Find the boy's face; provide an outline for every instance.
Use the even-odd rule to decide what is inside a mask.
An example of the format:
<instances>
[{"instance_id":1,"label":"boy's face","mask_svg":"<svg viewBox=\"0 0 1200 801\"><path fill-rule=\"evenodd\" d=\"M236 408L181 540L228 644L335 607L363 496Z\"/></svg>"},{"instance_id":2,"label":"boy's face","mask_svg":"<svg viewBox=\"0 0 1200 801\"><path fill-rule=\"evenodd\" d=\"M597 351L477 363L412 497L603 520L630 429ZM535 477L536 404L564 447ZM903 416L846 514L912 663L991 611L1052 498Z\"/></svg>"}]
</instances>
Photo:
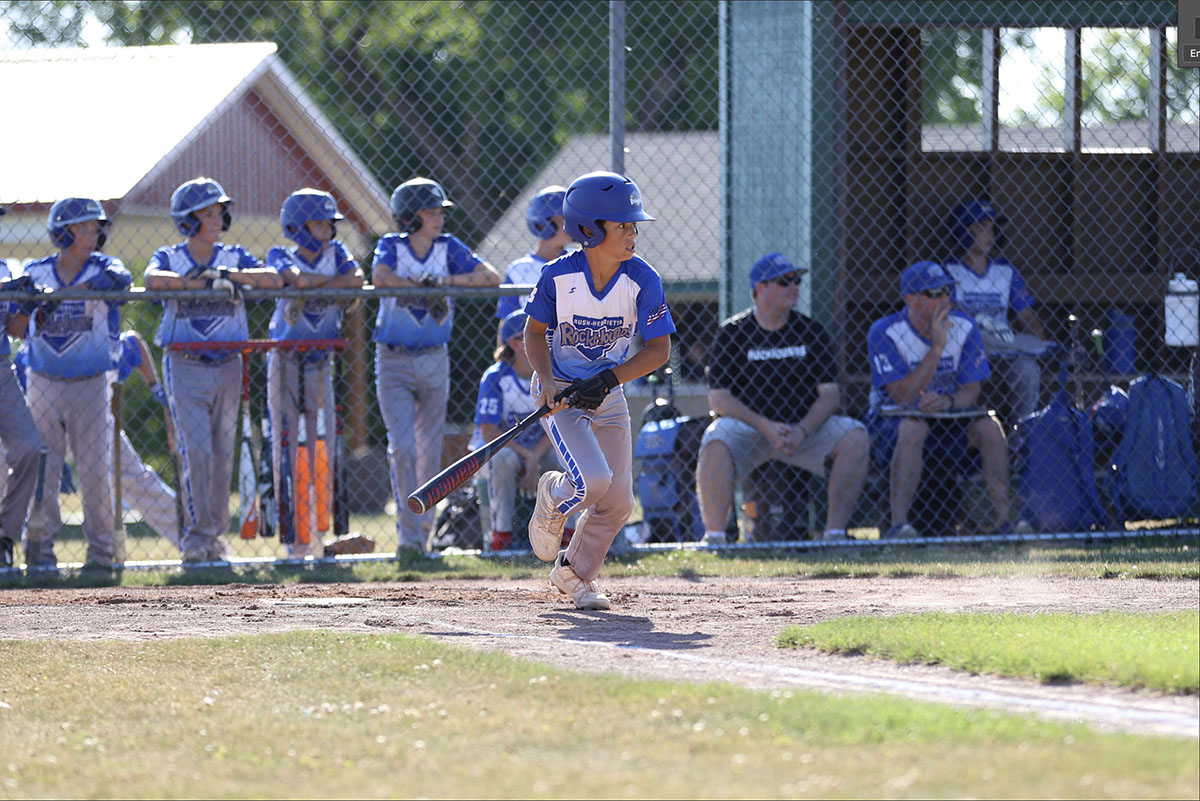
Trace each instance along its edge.
<instances>
[{"instance_id":1,"label":"boy's face","mask_svg":"<svg viewBox=\"0 0 1200 801\"><path fill-rule=\"evenodd\" d=\"M553 244L561 247L566 245L572 239L565 229L565 216L560 214L552 217L550 221L555 227L555 233L549 241Z\"/></svg>"},{"instance_id":2,"label":"boy's face","mask_svg":"<svg viewBox=\"0 0 1200 801\"><path fill-rule=\"evenodd\" d=\"M82 253L90 253L96 250L102 225L96 219L68 225L67 229L74 237L72 248Z\"/></svg>"},{"instance_id":3,"label":"boy's face","mask_svg":"<svg viewBox=\"0 0 1200 801\"><path fill-rule=\"evenodd\" d=\"M194 213L200 224L199 230L194 237L215 243L221 238L223 231L223 220L224 204L216 203Z\"/></svg>"},{"instance_id":4,"label":"boy's face","mask_svg":"<svg viewBox=\"0 0 1200 801\"><path fill-rule=\"evenodd\" d=\"M444 226L444 215L443 208L439 206L431 208L418 210L417 214L423 223L417 233L423 235L433 238L441 234Z\"/></svg>"},{"instance_id":5,"label":"boy's face","mask_svg":"<svg viewBox=\"0 0 1200 801\"><path fill-rule=\"evenodd\" d=\"M308 231L311 235L324 244L326 244L332 239L333 231L333 225L331 220L309 220L305 224Z\"/></svg>"},{"instance_id":6,"label":"boy's face","mask_svg":"<svg viewBox=\"0 0 1200 801\"><path fill-rule=\"evenodd\" d=\"M987 219L972 224L969 229L974 238L975 243L980 251L986 253L990 252L995 242L995 230L994 221Z\"/></svg>"},{"instance_id":7,"label":"boy's face","mask_svg":"<svg viewBox=\"0 0 1200 801\"><path fill-rule=\"evenodd\" d=\"M631 222L622 222L602 221L606 235L604 239L594 250L607 257L622 261L629 260L635 253L635 248L638 231L637 223Z\"/></svg>"}]
</instances>

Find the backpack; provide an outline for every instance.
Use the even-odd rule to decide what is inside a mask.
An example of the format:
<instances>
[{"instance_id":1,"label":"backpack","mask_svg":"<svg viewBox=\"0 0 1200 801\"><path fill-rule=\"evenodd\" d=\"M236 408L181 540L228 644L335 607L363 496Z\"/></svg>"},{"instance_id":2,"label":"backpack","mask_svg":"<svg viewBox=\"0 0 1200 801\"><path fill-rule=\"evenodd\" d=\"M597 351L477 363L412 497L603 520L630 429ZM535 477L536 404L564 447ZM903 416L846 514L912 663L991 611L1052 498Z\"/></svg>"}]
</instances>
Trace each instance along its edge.
<instances>
[{"instance_id":1,"label":"backpack","mask_svg":"<svg viewBox=\"0 0 1200 801\"><path fill-rule=\"evenodd\" d=\"M1021 515L1036 531L1085 531L1105 524L1106 518L1095 480L1092 425L1086 414L1071 405L1065 392L1059 391L1047 406L1017 422L1013 436L1013 448L1020 491L1019 500Z\"/></svg>"},{"instance_id":2,"label":"backpack","mask_svg":"<svg viewBox=\"0 0 1200 801\"><path fill-rule=\"evenodd\" d=\"M1120 521L1178 517L1186 514L1196 500L1200 481L1200 471L1190 425L1190 413L1186 391L1177 383L1152 373L1134 380L1130 385L1128 407L1124 428L1110 467L1110 492Z\"/></svg>"},{"instance_id":3,"label":"backpack","mask_svg":"<svg viewBox=\"0 0 1200 801\"><path fill-rule=\"evenodd\" d=\"M436 552L451 547L467 550L481 550L483 546L483 533L479 499L473 486L466 484L453 492L448 496L442 509L437 515L432 531L430 549Z\"/></svg>"}]
</instances>

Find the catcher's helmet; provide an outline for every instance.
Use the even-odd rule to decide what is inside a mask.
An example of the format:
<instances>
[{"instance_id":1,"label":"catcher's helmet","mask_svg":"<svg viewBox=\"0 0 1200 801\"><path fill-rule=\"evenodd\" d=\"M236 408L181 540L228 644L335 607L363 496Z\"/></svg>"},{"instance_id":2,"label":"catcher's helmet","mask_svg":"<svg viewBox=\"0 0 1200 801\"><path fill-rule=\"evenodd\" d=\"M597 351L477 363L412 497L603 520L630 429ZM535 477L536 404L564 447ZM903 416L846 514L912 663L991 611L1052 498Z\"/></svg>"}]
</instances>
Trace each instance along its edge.
<instances>
[{"instance_id":1,"label":"catcher's helmet","mask_svg":"<svg viewBox=\"0 0 1200 801\"><path fill-rule=\"evenodd\" d=\"M454 207L454 203L449 200L443 187L437 182L426 178L418 177L398 185L391 195L390 206L393 218L402 232L413 233L421 228L421 220L417 213L421 210L440 207L445 208Z\"/></svg>"},{"instance_id":2,"label":"catcher's helmet","mask_svg":"<svg viewBox=\"0 0 1200 801\"><path fill-rule=\"evenodd\" d=\"M219 202L223 206L223 231L227 231L231 224L232 218L228 208L233 201L218 182L210 178L199 177L181 184L171 195L171 215L179 231L186 236L192 236L199 232L200 224L194 213Z\"/></svg>"},{"instance_id":3,"label":"catcher's helmet","mask_svg":"<svg viewBox=\"0 0 1200 801\"><path fill-rule=\"evenodd\" d=\"M67 249L73 244L75 237L68 229L68 225L94 220L100 221L100 231L97 248L102 248L106 240L106 228L110 223L100 203L94 199L72 197L59 200L52 205L48 217L48 230L52 243L60 249Z\"/></svg>"},{"instance_id":4,"label":"catcher's helmet","mask_svg":"<svg viewBox=\"0 0 1200 801\"><path fill-rule=\"evenodd\" d=\"M993 220L995 227L995 246L1001 248L1001 226L1008 221L1002 217L992 203L983 199L973 199L958 204L952 209L950 223L951 236L960 252L969 249L975 239L969 228L974 224L986 220Z\"/></svg>"},{"instance_id":5,"label":"catcher's helmet","mask_svg":"<svg viewBox=\"0 0 1200 801\"><path fill-rule=\"evenodd\" d=\"M627 177L612 172L600 171L586 174L574 180L567 190L563 202L563 210L567 233L586 248L598 246L605 239L605 232L598 221L605 220L621 222L651 221L655 219L644 211L640 191L637 185ZM589 237L585 232L585 228L593 230L593 234Z\"/></svg>"},{"instance_id":6,"label":"catcher's helmet","mask_svg":"<svg viewBox=\"0 0 1200 801\"><path fill-rule=\"evenodd\" d=\"M324 244L310 233L305 222L312 220L329 220L334 227L333 236L336 237L336 222L345 218L338 210L336 201L330 193L310 188L305 188L292 193L283 203L280 214L280 220L285 236L307 250L316 253L321 251Z\"/></svg>"},{"instance_id":7,"label":"catcher's helmet","mask_svg":"<svg viewBox=\"0 0 1200 801\"><path fill-rule=\"evenodd\" d=\"M556 185L552 185L542 188L532 199L526 213L527 226L532 234L543 240L550 240L557 232L557 226L551 221L554 216L563 214L563 201L566 191L564 187Z\"/></svg>"}]
</instances>

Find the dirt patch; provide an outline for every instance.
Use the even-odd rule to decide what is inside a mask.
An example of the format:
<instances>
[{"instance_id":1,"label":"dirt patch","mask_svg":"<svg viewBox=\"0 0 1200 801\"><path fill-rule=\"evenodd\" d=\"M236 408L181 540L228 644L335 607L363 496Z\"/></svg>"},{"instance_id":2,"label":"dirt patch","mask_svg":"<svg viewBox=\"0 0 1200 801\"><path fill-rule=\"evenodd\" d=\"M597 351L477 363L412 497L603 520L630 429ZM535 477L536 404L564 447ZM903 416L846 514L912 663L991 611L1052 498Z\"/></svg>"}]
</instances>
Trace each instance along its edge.
<instances>
[{"instance_id":1,"label":"dirt patch","mask_svg":"<svg viewBox=\"0 0 1200 801\"><path fill-rule=\"evenodd\" d=\"M359 584L177 586L156 588L18 589L0 591L0 639L145 639L211 637L307 629L365 632L396 631L425 635L467 647L495 650L572 670L601 671L672 680L725 681L753 688L817 688L839 692L881 692L968 704L989 705L1126 730L1200 737L1200 703L1196 696L1175 697L1149 692L976 677L927 666L901 666L865 658L836 657L775 647L774 638L788 624L813 622L853 613L886 614L927 611L1011 612L1196 610L1200 603L1195 581L968 578L772 579L647 577L602 579L601 585L614 601L611 612L579 612L544 579L488 582L455 580Z\"/></svg>"}]
</instances>

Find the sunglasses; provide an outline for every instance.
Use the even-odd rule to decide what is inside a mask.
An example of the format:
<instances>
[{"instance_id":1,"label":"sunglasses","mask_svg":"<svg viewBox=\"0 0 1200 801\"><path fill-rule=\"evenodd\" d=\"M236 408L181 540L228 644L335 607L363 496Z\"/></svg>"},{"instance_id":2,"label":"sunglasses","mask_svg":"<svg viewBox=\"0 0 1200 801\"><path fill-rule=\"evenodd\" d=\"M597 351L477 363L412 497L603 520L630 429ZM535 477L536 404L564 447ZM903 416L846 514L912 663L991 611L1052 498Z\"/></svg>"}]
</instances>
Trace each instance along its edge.
<instances>
[{"instance_id":1,"label":"sunglasses","mask_svg":"<svg viewBox=\"0 0 1200 801\"><path fill-rule=\"evenodd\" d=\"M937 288L929 289L919 292L926 297L932 299L937 299L949 294L950 291L948 287L939 287Z\"/></svg>"},{"instance_id":2,"label":"sunglasses","mask_svg":"<svg viewBox=\"0 0 1200 801\"><path fill-rule=\"evenodd\" d=\"M799 285L803 279L803 275L799 273L790 273L770 280L766 283L771 283L781 287L786 287Z\"/></svg>"}]
</instances>

